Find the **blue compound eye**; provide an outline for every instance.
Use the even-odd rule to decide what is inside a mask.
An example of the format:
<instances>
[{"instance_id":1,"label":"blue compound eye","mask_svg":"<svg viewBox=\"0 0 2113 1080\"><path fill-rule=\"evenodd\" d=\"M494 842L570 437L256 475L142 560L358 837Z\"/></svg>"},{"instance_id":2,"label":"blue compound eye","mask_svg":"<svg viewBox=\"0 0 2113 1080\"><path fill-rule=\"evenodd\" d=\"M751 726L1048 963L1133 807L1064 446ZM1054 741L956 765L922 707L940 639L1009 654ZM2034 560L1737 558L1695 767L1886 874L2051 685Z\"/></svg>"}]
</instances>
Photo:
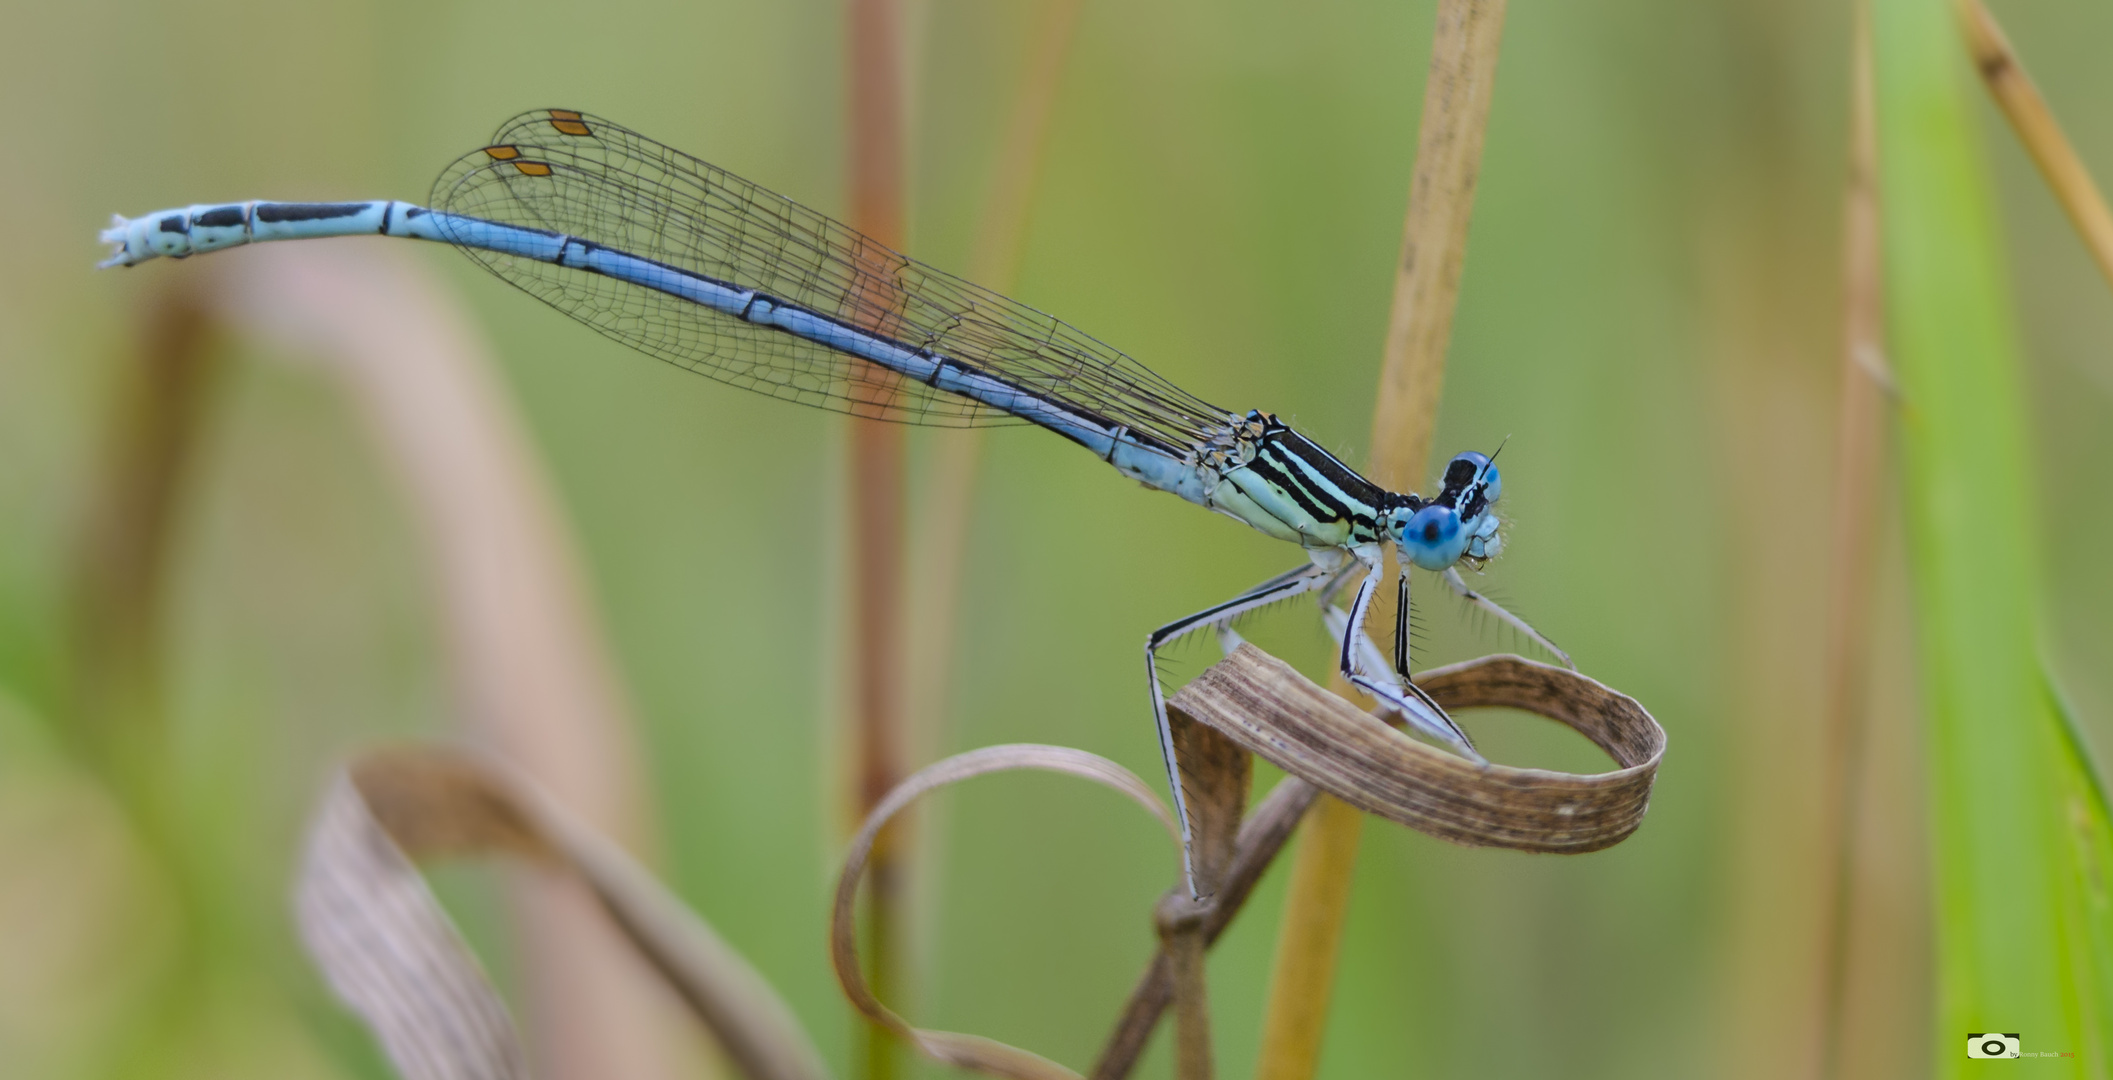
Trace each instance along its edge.
<instances>
[{"instance_id":1,"label":"blue compound eye","mask_svg":"<svg viewBox=\"0 0 2113 1080\"><path fill-rule=\"evenodd\" d=\"M1433 504L1424 507L1400 525L1396 538L1397 545L1413 564L1428 570L1441 571L1451 566L1461 558L1471 537L1463 527L1458 514L1449 507Z\"/></svg>"},{"instance_id":2,"label":"blue compound eye","mask_svg":"<svg viewBox=\"0 0 2113 1080\"><path fill-rule=\"evenodd\" d=\"M1448 487L1452 486L1457 476L1462 487L1475 482L1478 477L1482 487L1482 494L1485 502L1494 503L1500 498L1501 484L1500 475L1488 456L1474 451L1458 454L1449 464L1446 477Z\"/></svg>"}]
</instances>

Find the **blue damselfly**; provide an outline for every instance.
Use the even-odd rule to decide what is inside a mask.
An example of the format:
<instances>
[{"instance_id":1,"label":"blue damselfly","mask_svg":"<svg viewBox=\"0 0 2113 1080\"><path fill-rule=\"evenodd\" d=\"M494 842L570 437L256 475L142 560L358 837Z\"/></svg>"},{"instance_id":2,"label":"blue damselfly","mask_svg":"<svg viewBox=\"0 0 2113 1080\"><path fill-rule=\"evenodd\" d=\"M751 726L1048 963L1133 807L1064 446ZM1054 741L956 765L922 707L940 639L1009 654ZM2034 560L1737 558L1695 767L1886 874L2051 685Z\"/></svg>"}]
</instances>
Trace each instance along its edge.
<instances>
[{"instance_id":1,"label":"blue damselfly","mask_svg":"<svg viewBox=\"0 0 2113 1080\"><path fill-rule=\"evenodd\" d=\"M1153 715L1185 840L1189 824L1155 661L1159 648L1205 626L1232 640L1231 622L1245 612L1316 590L1340 645L1336 663L1348 680L1425 734L1481 761L1459 726L1408 678L1409 565L1435 572L1454 591L1569 663L1567 656L1524 622L1467 586L1457 564L1479 565L1499 551L1500 476L1489 456L1472 452L1452 458L1434 497L1383 490L1266 412L1234 413L1206 403L1062 321L906 257L815 211L601 118L567 110L539 110L516 117L440 174L426 207L393 200L325 203L248 202L193 206L115 221L101 236L116 248L102 266L128 266L262 241L356 235L405 237L450 242L509 282L612 339L721 382L824 408L884 420L936 426L1039 425L1079 444L1127 476L1302 547L1307 562L1227 601L1154 630L1144 647ZM1398 605L1391 663L1363 630L1381 575L1386 544L1399 553ZM1333 606L1335 595L1362 573L1347 613Z\"/></svg>"}]
</instances>

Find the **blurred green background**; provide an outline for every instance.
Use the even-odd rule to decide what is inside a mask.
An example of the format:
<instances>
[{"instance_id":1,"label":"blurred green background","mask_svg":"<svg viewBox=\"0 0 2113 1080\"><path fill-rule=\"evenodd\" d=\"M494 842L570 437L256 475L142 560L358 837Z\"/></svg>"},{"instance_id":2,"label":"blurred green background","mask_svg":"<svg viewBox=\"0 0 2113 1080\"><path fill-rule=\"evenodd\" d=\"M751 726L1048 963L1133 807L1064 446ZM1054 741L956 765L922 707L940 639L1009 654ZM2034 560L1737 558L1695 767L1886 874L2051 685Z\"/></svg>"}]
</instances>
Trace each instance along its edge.
<instances>
[{"instance_id":1,"label":"blurred green background","mask_svg":"<svg viewBox=\"0 0 2113 1080\"><path fill-rule=\"evenodd\" d=\"M67 628L85 516L148 302L189 264L91 273L107 215L229 199L422 198L435 172L519 109L552 105L597 111L826 211L843 212L843 15L834 3L9 3L0 63L11 134L0 167L0 839L0 1073L10 1077L382 1077L388 1070L299 954L285 900L305 815L333 761L382 737L457 732L417 522L335 382L234 335L177 522L163 623L166 804L150 827L73 746ZM1609 852L1565 858L1463 850L1385 825L1367 828L1323 1076L1769 1076L1814 1023L1817 673L1828 582L1849 13L1819 0L1512 5L1435 452L1505 445L1510 547L1484 580L1603 680L1647 704L1672 745L1643 830ZM837 1063L850 1060L853 1028L823 953L825 907L844 828L841 681L843 422L830 414L767 402L627 353L436 247L417 251L486 327L578 541L646 753L659 869L775 982ZM1353 462L1363 459L1433 17L1428 2L1202 3L1087 4L1059 92L1014 294L1118 346L1212 402L1274 410ZM1021 740L1075 744L1159 775L1136 659L1145 632L1290 565L1289 548L1120 480L1057 438L1010 430L989 437L964 580L958 672L934 751ZM920 858L913 1019L994 1036L1084 1068L1153 944L1147 910L1171 874L1167 845L1135 811L1078 784L1037 778L982 781L932 803ZM1988 123L2035 408L2052 662L2095 745L2113 740L2113 502L2105 499L2113 453L2113 305L2093 268L2000 124ZM1929 1067L1926 872L1899 546L1887 533L1845 1027L1858 1076L1921 1076ZM1036 18L1032 4L925 0L907 6L911 253L963 270ZM2101 63L2113 9L2074 2L2019 0L1995 8L2097 174L2113 174L2113 70ZM1280 866L1210 962L1223 1074L1249 1075L1283 883ZM1514 717L1468 718L1504 760L1596 770L1583 740ZM496 971L511 970L494 877L449 872L443 890ZM1427 596L1423 664L1522 647ZM1328 650L1309 606L1262 617L1250 636L1319 675ZM1175 656L1184 675L1215 656L1200 644Z\"/></svg>"}]
</instances>

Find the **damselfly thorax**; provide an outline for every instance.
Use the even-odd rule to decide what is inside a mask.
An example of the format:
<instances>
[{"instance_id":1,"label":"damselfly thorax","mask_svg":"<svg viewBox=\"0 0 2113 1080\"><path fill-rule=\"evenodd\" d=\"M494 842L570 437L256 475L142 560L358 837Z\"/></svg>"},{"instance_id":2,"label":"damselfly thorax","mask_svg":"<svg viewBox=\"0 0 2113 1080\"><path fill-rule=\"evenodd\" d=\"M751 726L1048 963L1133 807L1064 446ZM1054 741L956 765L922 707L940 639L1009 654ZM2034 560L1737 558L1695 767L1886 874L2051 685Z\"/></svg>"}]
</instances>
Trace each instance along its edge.
<instances>
[{"instance_id":1,"label":"damselfly thorax","mask_svg":"<svg viewBox=\"0 0 2113 1080\"><path fill-rule=\"evenodd\" d=\"M1388 539L1385 527L1391 513L1399 508L1420 509L1423 501L1413 495L1391 493L1364 478L1318 445L1266 413L1251 410L1241 421L1228 426L1224 441L1206 446L1199 456L1209 506L1269 535L1311 549L1353 548L1380 544Z\"/></svg>"}]
</instances>

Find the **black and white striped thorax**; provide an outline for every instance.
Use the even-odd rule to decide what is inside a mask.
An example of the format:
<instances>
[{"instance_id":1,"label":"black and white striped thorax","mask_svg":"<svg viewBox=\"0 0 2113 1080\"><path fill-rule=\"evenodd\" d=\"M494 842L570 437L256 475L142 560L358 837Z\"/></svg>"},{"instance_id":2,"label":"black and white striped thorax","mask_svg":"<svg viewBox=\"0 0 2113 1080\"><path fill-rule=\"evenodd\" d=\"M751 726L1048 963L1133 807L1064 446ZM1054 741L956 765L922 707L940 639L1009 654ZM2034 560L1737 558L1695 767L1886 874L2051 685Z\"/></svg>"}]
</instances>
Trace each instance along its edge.
<instances>
[{"instance_id":1,"label":"black and white striped thorax","mask_svg":"<svg viewBox=\"0 0 2113 1080\"><path fill-rule=\"evenodd\" d=\"M1224 438L1204 448L1203 462L1285 523L1298 526L1309 546L1362 546L1388 539L1386 524L1392 513L1405 508L1410 514L1426 505L1418 495L1391 492L1364 478L1329 452L1269 414L1253 410L1229 429Z\"/></svg>"}]
</instances>

